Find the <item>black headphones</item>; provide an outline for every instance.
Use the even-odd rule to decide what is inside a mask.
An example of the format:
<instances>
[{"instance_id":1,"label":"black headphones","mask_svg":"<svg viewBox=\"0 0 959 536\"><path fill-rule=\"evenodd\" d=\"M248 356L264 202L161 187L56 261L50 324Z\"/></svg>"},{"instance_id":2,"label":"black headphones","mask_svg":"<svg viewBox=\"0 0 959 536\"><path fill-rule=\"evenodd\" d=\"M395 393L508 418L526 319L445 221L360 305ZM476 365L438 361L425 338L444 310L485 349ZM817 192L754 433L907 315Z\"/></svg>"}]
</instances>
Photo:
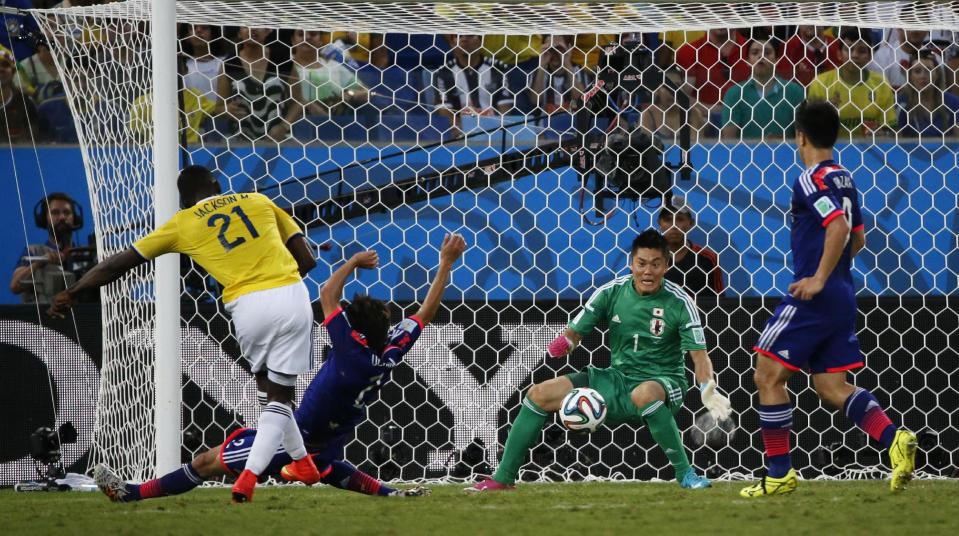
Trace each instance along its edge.
<instances>
[{"instance_id":1,"label":"black headphones","mask_svg":"<svg viewBox=\"0 0 959 536\"><path fill-rule=\"evenodd\" d=\"M34 213L35 223L37 227L44 229L48 229L48 208L50 203L57 200L69 202L74 216L74 222L72 230L77 230L83 227L84 220L82 207L72 198L67 194L60 192L53 192L43 198L35 204Z\"/></svg>"}]
</instances>

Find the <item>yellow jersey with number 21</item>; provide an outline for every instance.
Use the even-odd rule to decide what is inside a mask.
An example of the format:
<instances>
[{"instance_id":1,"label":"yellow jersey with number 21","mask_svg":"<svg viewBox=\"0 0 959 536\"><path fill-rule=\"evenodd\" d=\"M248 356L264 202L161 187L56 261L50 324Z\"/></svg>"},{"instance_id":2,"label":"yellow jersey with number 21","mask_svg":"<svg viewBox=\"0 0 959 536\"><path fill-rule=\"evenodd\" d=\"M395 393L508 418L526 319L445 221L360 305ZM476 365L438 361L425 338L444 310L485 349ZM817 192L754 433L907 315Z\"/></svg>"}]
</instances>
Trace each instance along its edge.
<instances>
[{"instance_id":1,"label":"yellow jersey with number 21","mask_svg":"<svg viewBox=\"0 0 959 536\"><path fill-rule=\"evenodd\" d=\"M206 198L191 207L178 211L169 221L132 245L144 259L151 260L163 254L176 252L188 255L218 281L223 287L223 301L227 303L247 293L289 285L302 280L295 259L286 247L287 240L303 232L292 218L264 195L257 193L231 193Z\"/></svg>"}]
</instances>

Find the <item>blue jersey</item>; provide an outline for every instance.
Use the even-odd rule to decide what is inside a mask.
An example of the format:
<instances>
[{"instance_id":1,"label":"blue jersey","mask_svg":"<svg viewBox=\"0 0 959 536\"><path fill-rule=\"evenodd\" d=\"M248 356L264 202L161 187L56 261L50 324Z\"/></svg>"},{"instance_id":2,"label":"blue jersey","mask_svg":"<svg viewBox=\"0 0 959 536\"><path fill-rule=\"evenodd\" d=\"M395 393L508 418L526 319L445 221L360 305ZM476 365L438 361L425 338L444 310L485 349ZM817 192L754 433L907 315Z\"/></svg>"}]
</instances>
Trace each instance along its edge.
<instances>
[{"instance_id":1,"label":"blue jersey","mask_svg":"<svg viewBox=\"0 0 959 536\"><path fill-rule=\"evenodd\" d=\"M793 258L794 280L812 276L816 273L824 249L825 227L837 217L845 216L853 231L864 229L856 187L849 172L832 160L827 160L806 169L794 183L791 207L792 224L791 235L791 250ZM855 298L851 272L851 252L848 242L837 264L826 283L822 292L814 298L813 302L832 302L839 300L847 302Z\"/></svg>"},{"instance_id":2,"label":"blue jersey","mask_svg":"<svg viewBox=\"0 0 959 536\"><path fill-rule=\"evenodd\" d=\"M353 428L366 418L366 406L377 397L380 386L387 380L392 369L399 364L420 335L423 326L421 321L415 316L408 317L395 326L389 335L384 351L379 356L370 349L364 336L352 328L344 311L339 308L324 321L332 343L332 351L304 394L295 416L308 450L312 453L324 449L330 441L352 432Z\"/></svg>"}]
</instances>

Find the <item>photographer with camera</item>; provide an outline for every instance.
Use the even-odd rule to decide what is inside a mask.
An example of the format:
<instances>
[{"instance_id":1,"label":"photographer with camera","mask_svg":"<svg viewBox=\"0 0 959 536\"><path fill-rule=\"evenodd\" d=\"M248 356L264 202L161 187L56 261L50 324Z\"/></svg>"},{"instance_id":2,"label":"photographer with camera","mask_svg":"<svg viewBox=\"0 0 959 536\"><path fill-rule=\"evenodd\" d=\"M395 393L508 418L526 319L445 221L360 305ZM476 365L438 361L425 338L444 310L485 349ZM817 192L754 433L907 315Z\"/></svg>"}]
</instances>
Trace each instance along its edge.
<instances>
[{"instance_id":1,"label":"photographer with camera","mask_svg":"<svg viewBox=\"0 0 959 536\"><path fill-rule=\"evenodd\" d=\"M83 226L83 217L82 208L67 194L60 192L54 192L40 200L34 207L34 219L37 227L48 230L48 237L45 243L29 244L24 250L11 278L10 288L13 293L21 296L22 303L50 303L53 296L71 284L95 262L96 255L93 247L78 247L74 242L74 233Z\"/></svg>"}]
</instances>

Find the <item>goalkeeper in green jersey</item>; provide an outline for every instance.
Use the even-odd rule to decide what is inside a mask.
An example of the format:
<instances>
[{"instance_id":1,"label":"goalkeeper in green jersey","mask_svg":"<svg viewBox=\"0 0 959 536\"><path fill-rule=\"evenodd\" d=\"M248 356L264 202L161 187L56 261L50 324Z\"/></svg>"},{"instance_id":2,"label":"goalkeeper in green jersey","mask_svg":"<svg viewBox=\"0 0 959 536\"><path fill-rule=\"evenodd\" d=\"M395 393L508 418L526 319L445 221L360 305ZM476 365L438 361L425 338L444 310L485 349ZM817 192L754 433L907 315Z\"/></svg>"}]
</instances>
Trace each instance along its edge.
<instances>
[{"instance_id":1,"label":"goalkeeper in green jersey","mask_svg":"<svg viewBox=\"0 0 959 536\"><path fill-rule=\"evenodd\" d=\"M530 450L538 440L549 413L559 411L563 397L574 388L590 387L602 394L608 405L606 422L613 426L623 423L648 426L652 436L674 466L676 479L683 488L697 489L709 487L711 483L693 469L686 454L674 416L680 407L687 388L684 355L689 352L694 363L695 375L704 405L717 420L728 419L730 412L729 400L717 392L711 361L707 354L704 334L696 304L680 287L664 279L670 258L665 238L656 230L646 230L633 241L631 249L631 274L615 279L597 289L561 335L549 345L550 357L568 355L601 320L608 324L612 362L609 368L588 367L585 371L570 374L531 386L509 433L503 457L495 475L471 487L467 491L489 491L511 489Z\"/></svg>"}]
</instances>

